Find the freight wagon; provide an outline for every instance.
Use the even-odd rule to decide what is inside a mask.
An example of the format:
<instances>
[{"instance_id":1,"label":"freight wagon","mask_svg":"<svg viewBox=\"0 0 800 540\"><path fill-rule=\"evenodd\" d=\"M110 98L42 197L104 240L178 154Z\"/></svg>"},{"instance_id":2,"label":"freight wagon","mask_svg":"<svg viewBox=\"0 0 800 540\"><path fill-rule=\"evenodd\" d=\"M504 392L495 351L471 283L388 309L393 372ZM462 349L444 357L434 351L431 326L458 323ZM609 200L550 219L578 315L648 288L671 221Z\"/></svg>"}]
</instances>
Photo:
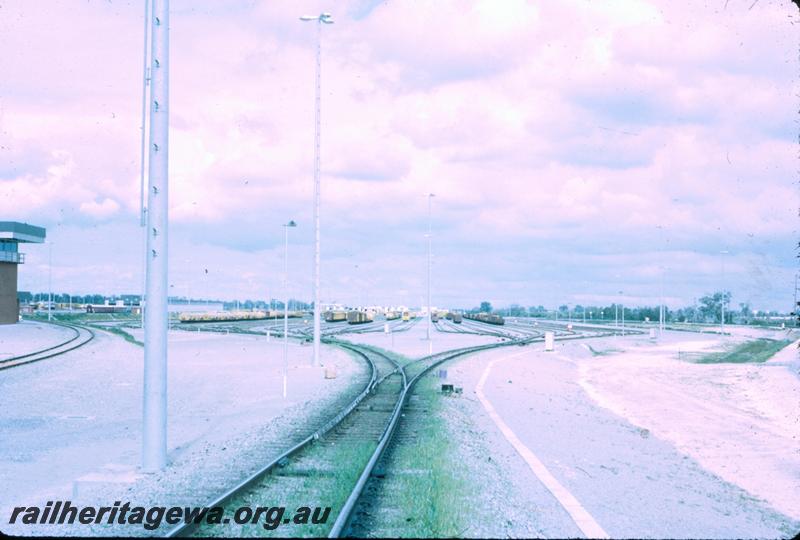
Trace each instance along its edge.
<instances>
[{"instance_id":1,"label":"freight wagon","mask_svg":"<svg viewBox=\"0 0 800 540\"><path fill-rule=\"evenodd\" d=\"M328 311L324 313L324 320L327 322L342 322L348 320L348 313L344 311Z\"/></svg>"},{"instance_id":2,"label":"freight wagon","mask_svg":"<svg viewBox=\"0 0 800 540\"><path fill-rule=\"evenodd\" d=\"M476 313L472 314L468 314L464 315L466 318L490 324L500 325L504 325L505 321L504 321L503 317L495 314L487 313Z\"/></svg>"},{"instance_id":3,"label":"freight wagon","mask_svg":"<svg viewBox=\"0 0 800 540\"><path fill-rule=\"evenodd\" d=\"M347 322L350 324L361 324L371 322L373 320L371 315L367 313L359 311L354 310L347 312Z\"/></svg>"}]
</instances>

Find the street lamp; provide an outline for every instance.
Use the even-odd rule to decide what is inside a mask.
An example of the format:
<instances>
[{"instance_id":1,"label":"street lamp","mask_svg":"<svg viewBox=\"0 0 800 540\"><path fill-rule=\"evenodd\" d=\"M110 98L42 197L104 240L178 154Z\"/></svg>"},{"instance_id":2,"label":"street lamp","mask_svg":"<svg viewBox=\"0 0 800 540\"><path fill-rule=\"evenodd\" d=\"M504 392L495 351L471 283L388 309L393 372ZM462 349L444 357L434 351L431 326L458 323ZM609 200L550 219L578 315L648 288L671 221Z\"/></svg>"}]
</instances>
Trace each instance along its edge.
<instances>
[{"instance_id":1,"label":"street lamp","mask_svg":"<svg viewBox=\"0 0 800 540\"><path fill-rule=\"evenodd\" d=\"M624 315L624 306L620 301L621 322L621 334L624 338L625 333L625 329L624 322L625 322ZM619 291L620 296L620 300L622 300L623 291Z\"/></svg>"},{"instance_id":2,"label":"street lamp","mask_svg":"<svg viewBox=\"0 0 800 540\"><path fill-rule=\"evenodd\" d=\"M663 252L661 256L660 275L660 293L659 316L659 336L663 335L665 320L664 289L664 272L665 274ZM664 227L660 224L655 227L658 228L660 232L662 249L664 245Z\"/></svg>"},{"instance_id":3,"label":"street lamp","mask_svg":"<svg viewBox=\"0 0 800 540\"><path fill-rule=\"evenodd\" d=\"M154 472L166 467L167 461L167 334L169 321L168 314L168 197L169 69L169 0L151 0L151 74L149 148L148 160L147 247L144 328L144 346L142 468L144 472Z\"/></svg>"},{"instance_id":4,"label":"street lamp","mask_svg":"<svg viewBox=\"0 0 800 540\"><path fill-rule=\"evenodd\" d=\"M725 328L725 292L725 259L724 255L730 253L726 250L723 250L719 253L724 256L721 259L721 279L722 285L721 308L721 334L725 335L724 334Z\"/></svg>"},{"instance_id":5,"label":"street lamp","mask_svg":"<svg viewBox=\"0 0 800 540\"><path fill-rule=\"evenodd\" d=\"M51 319L52 303L52 248L53 242L48 242L49 250L48 275L49 300L48 305L48 321L52 320Z\"/></svg>"},{"instance_id":6,"label":"street lamp","mask_svg":"<svg viewBox=\"0 0 800 540\"><path fill-rule=\"evenodd\" d=\"M284 294L285 298L284 309L284 323L283 336L284 340L283 355L283 398L287 397L288 358L288 304L289 300L288 285L288 233L289 229L297 226L295 222L292 220L283 225L285 233L284 268Z\"/></svg>"},{"instance_id":7,"label":"street lamp","mask_svg":"<svg viewBox=\"0 0 800 540\"><path fill-rule=\"evenodd\" d=\"M315 145L314 168L314 227L315 231L313 285L314 310L313 315L314 328L313 337L313 365L319 365L320 342L320 300L319 296L320 282L320 219L319 215L320 207L320 129L321 107L321 29L323 24L334 24L330 14L326 12L316 17L312 16L300 16L301 21L317 21L316 64L315 107Z\"/></svg>"},{"instance_id":8,"label":"street lamp","mask_svg":"<svg viewBox=\"0 0 800 540\"><path fill-rule=\"evenodd\" d=\"M432 192L427 195L428 207L428 232L426 236L428 240L427 276L428 317L426 334L429 341L431 340L431 327L432 323L431 302L431 225L431 199L435 196Z\"/></svg>"}]
</instances>

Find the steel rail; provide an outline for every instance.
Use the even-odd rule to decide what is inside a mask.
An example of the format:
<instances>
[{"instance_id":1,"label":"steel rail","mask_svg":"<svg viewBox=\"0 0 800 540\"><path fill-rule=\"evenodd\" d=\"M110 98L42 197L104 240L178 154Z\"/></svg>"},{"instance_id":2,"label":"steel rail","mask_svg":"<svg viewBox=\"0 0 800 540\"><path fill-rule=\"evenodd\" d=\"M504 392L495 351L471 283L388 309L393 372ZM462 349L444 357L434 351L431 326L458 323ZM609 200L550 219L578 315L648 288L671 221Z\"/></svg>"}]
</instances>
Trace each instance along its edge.
<instances>
[{"instance_id":1,"label":"steel rail","mask_svg":"<svg viewBox=\"0 0 800 540\"><path fill-rule=\"evenodd\" d=\"M524 345L545 340L542 335L519 339L514 339L505 342L475 346L442 352L417 359L403 366L402 371L405 372L412 365L427 361L434 360L408 381L404 388L389 425L358 480L353 490L341 510L329 533L328 538L339 538L352 519L352 514L375 467L393 436L408 397L419 380L434 368L452 359L477 352L516 345ZM563 340L582 339L586 337L603 337L601 336L591 336L571 335L559 338Z\"/></svg>"},{"instance_id":2,"label":"steel rail","mask_svg":"<svg viewBox=\"0 0 800 540\"><path fill-rule=\"evenodd\" d=\"M62 323L58 323L48 322L47 324L68 328L75 332L75 336L57 345L33 352L0 360L0 370L8 369L51 358L67 353L85 345L95 338L94 331L87 327ZM88 338L66 349L58 350L78 339L82 330L88 333ZM41 355L50 351L54 351L49 354ZM46 321L36 321L40 323Z\"/></svg>"},{"instance_id":3,"label":"steel rail","mask_svg":"<svg viewBox=\"0 0 800 540\"><path fill-rule=\"evenodd\" d=\"M210 508L224 504L239 493L259 481L281 463L299 452L329 432L342 422L385 377L378 379L377 369L372 359L364 353L363 348L375 354L380 354L392 362L397 364L387 356L365 347L364 348L348 343L326 340L327 342L354 352L365 360L371 368L371 374L370 379L361 392L346 406L330 419L305 438L274 458L260 469L246 478L204 506ZM186 535L198 527L201 523L191 522L179 524L168 531L165 537L170 538Z\"/></svg>"}]
</instances>

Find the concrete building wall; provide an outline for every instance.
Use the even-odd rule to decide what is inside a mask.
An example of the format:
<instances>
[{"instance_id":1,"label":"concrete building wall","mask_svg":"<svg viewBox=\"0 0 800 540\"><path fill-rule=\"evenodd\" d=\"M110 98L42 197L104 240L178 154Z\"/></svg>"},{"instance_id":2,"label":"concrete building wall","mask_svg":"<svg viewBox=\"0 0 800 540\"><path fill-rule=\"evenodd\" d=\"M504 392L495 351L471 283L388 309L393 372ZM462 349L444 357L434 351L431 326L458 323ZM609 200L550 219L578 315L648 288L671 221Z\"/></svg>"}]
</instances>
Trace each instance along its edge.
<instances>
[{"instance_id":1,"label":"concrete building wall","mask_svg":"<svg viewBox=\"0 0 800 540\"><path fill-rule=\"evenodd\" d=\"M19 307L17 297L17 285L18 265L11 263L0 263L0 324L12 324L18 322L19 312Z\"/></svg>"}]
</instances>

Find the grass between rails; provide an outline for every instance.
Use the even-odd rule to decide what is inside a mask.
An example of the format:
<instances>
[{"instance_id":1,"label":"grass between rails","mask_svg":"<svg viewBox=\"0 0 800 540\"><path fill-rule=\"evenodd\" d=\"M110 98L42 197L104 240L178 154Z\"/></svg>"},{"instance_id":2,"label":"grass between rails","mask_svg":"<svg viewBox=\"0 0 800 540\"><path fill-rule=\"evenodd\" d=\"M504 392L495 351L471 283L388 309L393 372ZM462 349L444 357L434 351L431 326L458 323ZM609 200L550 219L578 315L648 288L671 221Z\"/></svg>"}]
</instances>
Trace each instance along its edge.
<instances>
[{"instance_id":1,"label":"grass between rails","mask_svg":"<svg viewBox=\"0 0 800 540\"><path fill-rule=\"evenodd\" d=\"M120 336L128 342L135 345L142 347L144 346L144 343L138 340L132 335L119 327L113 326L106 326L88 325L93 328L101 330Z\"/></svg>"},{"instance_id":2,"label":"grass between rails","mask_svg":"<svg viewBox=\"0 0 800 540\"><path fill-rule=\"evenodd\" d=\"M393 449L391 464L380 504L390 509L401 509L399 513L384 512L380 520L382 527L373 533L379 536L428 537L463 537L468 508L463 495L467 490L468 482L464 472L457 464L453 443L447 435L447 427L443 413L443 396L438 393L439 380L429 376L421 380L414 392L415 400L409 405L415 409L425 409L425 414L414 414L410 420L417 439L412 443L401 444Z\"/></svg>"},{"instance_id":3,"label":"grass between rails","mask_svg":"<svg viewBox=\"0 0 800 540\"><path fill-rule=\"evenodd\" d=\"M592 354L594 356L605 356L618 353L623 351L620 349L611 348L609 349L597 350L589 344L585 344L588 349Z\"/></svg>"},{"instance_id":4,"label":"grass between rails","mask_svg":"<svg viewBox=\"0 0 800 540\"><path fill-rule=\"evenodd\" d=\"M133 321L139 321L139 318L134 318L105 313L78 313L74 314L59 314L53 317L54 322L62 322L80 324L96 329L108 332L119 336L129 343L143 347L144 344L129 333L123 330L121 326L96 324L103 322L118 322L122 324ZM39 321L47 318L36 317Z\"/></svg>"},{"instance_id":5,"label":"grass between rails","mask_svg":"<svg viewBox=\"0 0 800 540\"><path fill-rule=\"evenodd\" d=\"M312 446L311 451L295 458L285 467L277 469L258 485L228 503L226 515L231 515L236 508L248 506L254 509L260 506L282 506L287 509L283 519L292 518L299 507L331 507L330 513L325 524L303 524L281 523L277 528L270 530L264 527L264 522L240 525L212 526L198 530L196 534L226 537L326 537L337 516L376 445L372 440L326 446L322 452L319 445L327 444L322 441Z\"/></svg>"},{"instance_id":6,"label":"grass between rails","mask_svg":"<svg viewBox=\"0 0 800 540\"><path fill-rule=\"evenodd\" d=\"M710 353L700 356L693 362L702 364L725 363L762 363L766 361L783 348L792 343L792 340L775 340L764 338L748 341L734 346L727 351Z\"/></svg>"}]
</instances>

